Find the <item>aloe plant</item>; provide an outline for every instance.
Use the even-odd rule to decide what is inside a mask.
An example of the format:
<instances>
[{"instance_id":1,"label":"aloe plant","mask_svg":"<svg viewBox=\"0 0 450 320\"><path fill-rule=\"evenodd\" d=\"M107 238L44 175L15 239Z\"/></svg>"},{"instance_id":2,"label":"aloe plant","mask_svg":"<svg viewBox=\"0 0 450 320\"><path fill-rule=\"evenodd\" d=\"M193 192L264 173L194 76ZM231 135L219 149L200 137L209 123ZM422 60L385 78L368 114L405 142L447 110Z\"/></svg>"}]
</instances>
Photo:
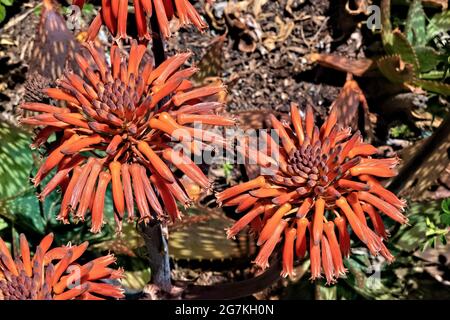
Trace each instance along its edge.
<instances>
[{"instance_id":1,"label":"aloe plant","mask_svg":"<svg viewBox=\"0 0 450 320\"><path fill-rule=\"evenodd\" d=\"M390 14L390 0L382 0L382 31L381 33L383 44L388 56L378 60L378 66L383 75L391 81L397 83L403 83L424 89L428 91L444 95L450 95L450 85L443 82L448 76L447 70L449 63L448 53L445 47L440 48L433 45L438 36L450 29L450 11L446 11L436 14L428 20L420 0L413 0L409 8L403 33L397 28L393 30Z\"/></svg>"}]
</instances>

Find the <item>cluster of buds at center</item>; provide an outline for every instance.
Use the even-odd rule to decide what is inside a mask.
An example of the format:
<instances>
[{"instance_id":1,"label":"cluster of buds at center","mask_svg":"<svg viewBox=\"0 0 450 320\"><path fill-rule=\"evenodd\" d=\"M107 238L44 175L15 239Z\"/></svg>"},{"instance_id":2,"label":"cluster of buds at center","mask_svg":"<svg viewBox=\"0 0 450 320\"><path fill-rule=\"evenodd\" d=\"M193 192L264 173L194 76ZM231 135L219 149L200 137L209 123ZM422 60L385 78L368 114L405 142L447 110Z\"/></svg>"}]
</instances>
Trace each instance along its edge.
<instances>
[{"instance_id":1,"label":"cluster of buds at center","mask_svg":"<svg viewBox=\"0 0 450 320\"><path fill-rule=\"evenodd\" d=\"M150 40L150 35L148 29L147 22L155 13L161 35L166 38L170 37L171 33L169 26L169 22L175 15L179 20L180 25L183 26L193 23L200 31L204 30L207 26L189 0L133 0L135 15L135 21L139 40ZM118 39L127 39L128 0L102 0L101 9L93 21L88 31L88 39L91 40L95 39L102 25L105 25L111 33ZM74 4L82 7L86 0L75 0Z\"/></svg>"},{"instance_id":2,"label":"cluster of buds at center","mask_svg":"<svg viewBox=\"0 0 450 320\"><path fill-rule=\"evenodd\" d=\"M50 249L53 241L53 234L45 235L32 257L29 246L25 236L20 234L20 253L14 260L4 241L0 237L0 300L69 300L73 299L90 300L102 300L106 298L124 298L123 290L120 286L102 282L106 280L117 280L123 278L123 269L116 270L109 267L116 261L113 255L102 256L82 265L78 265L77 261L86 250L88 246L87 242L77 246L63 246Z\"/></svg>"},{"instance_id":3,"label":"cluster of buds at center","mask_svg":"<svg viewBox=\"0 0 450 320\"><path fill-rule=\"evenodd\" d=\"M212 125L234 125L234 120L215 115L214 111L222 104L215 101L215 97L224 90L222 84L195 88L188 79L198 69L194 67L179 70L189 57L191 53L182 53L169 58L154 69L149 59L143 59L147 48L133 41L127 64L116 45L111 48L111 68L103 56L90 44L85 45L90 55L90 59L78 53L75 57L84 77L66 71L64 77L58 81L58 87L43 90L49 97L67 103L64 108L38 103L23 103L22 109L43 113L22 119L22 123L40 127L33 146L38 147L56 135L56 141L49 143L47 149L48 155L33 180L36 187L55 168L56 173L43 189L39 196L42 200L59 186L63 197L58 219L67 223L71 213L76 220L84 220L87 212L91 212L91 232L100 232L103 222L106 190L111 183L117 224L119 231L126 211L130 220L136 219L135 204L139 212L139 220L145 222L155 218L165 221L169 216L173 221L181 217L176 200L188 207L191 200L177 177L171 170L171 166L179 170L201 187L210 188L208 179L187 154L173 147L178 141L192 154L198 154L209 143L220 143L219 136L209 131L191 127L192 123Z\"/></svg>"},{"instance_id":4,"label":"cluster of buds at center","mask_svg":"<svg viewBox=\"0 0 450 320\"><path fill-rule=\"evenodd\" d=\"M402 213L405 203L383 187L377 179L391 177L396 175L394 168L398 162L397 158L376 159L371 157L377 153L377 148L363 142L359 131L352 135L349 128L341 128L337 123L336 108L332 109L329 116L320 128L315 125L312 108L307 107L304 122L296 105L291 105L291 123L282 123L272 115L271 122L279 137L280 145L268 136L267 155L272 155L274 150L278 151L278 167L266 169L264 174L251 181L235 186L217 194L218 202L224 206L238 206L236 212L245 213L227 232L229 238L233 237L248 224L258 238L257 243L261 248L254 262L263 269L267 267L269 258L279 242L283 241L283 276L292 275L295 258L300 259L304 257L308 249L311 263L311 279L317 279L324 273L328 284L332 283L341 275L345 274L346 270L343 264L343 258L350 255L350 237L348 225L353 232L368 248L372 255L381 254L389 263L394 259L383 242L388 235L379 212L400 223L406 223L407 219Z\"/></svg>"}]
</instances>

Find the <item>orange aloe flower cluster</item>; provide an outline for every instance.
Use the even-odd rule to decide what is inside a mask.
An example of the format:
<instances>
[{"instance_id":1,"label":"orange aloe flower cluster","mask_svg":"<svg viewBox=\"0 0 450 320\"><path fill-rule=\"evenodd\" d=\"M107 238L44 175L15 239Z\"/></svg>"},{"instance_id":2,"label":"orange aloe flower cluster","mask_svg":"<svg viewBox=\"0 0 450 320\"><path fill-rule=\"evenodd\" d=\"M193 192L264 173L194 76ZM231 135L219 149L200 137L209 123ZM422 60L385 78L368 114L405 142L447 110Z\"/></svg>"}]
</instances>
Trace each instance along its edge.
<instances>
[{"instance_id":1,"label":"orange aloe flower cluster","mask_svg":"<svg viewBox=\"0 0 450 320\"><path fill-rule=\"evenodd\" d=\"M279 145L269 135L267 152L270 156L275 149L279 151L278 167L267 172L253 180L230 188L217 194L217 201L224 206L237 206L236 212L244 214L226 233L230 239L248 225L258 238L257 243L261 248L254 262L263 269L269 265L268 260L278 243L282 242L282 276L293 275L294 260L303 258L308 250L311 263L311 279L320 278L324 272L328 285L335 282L338 277L347 273L342 260L350 255L350 238L349 227L360 241L365 244L373 255L381 254L390 263L393 257L383 242L388 236L382 221L381 213L402 224L408 221L402 213L405 203L383 187L377 179L396 176L395 166L399 163L397 158L378 159L371 157L377 153L377 148L363 142L359 132L352 134L350 128L343 128L337 124L336 108L332 109L329 116L320 128L315 123L312 108L307 107L304 122L296 105L291 105L291 123L282 123L272 115L271 122L281 141Z\"/></svg>"},{"instance_id":2,"label":"orange aloe flower cluster","mask_svg":"<svg viewBox=\"0 0 450 320\"><path fill-rule=\"evenodd\" d=\"M110 268L111 264L116 263L113 255L102 256L82 265L78 265L77 261L87 249L88 243L86 242L78 246L63 246L50 249L53 241L53 233L45 236L36 249L35 254L31 256L29 245L25 236L20 234L20 256L13 258L4 241L0 237L0 300L69 300L73 299L92 300L102 300L106 298L112 298L119 299L124 297L123 290L120 286L103 282L103 280L115 280L123 278L123 271Z\"/></svg>"},{"instance_id":3,"label":"orange aloe flower cluster","mask_svg":"<svg viewBox=\"0 0 450 320\"><path fill-rule=\"evenodd\" d=\"M147 48L133 40L128 62L122 57L117 46L111 48L111 67L92 44L84 44L90 54L90 60L80 54L76 54L76 60L83 74L83 78L68 70L57 83L58 87L43 90L49 97L66 103L64 108L38 103L23 103L20 108L43 113L21 119L22 123L41 127L32 146L37 147L48 143L48 154L33 180L35 187L55 168L56 172L43 189L38 198L42 200L59 186L62 191L61 209L57 218L65 223L69 222L70 214L76 220L84 220L87 213L91 213L91 231L95 233L100 231L104 222L104 206L106 189L111 185L117 225L119 232L126 212L130 221L137 219L146 222L155 218L166 221L168 217L173 221L181 217L176 200L187 206L191 204L191 200L183 188L179 179L170 169L171 164L203 188L210 188L210 181L183 150L189 150L190 154L199 154L207 144L223 143L223 139L211 131L192 127L192 123L212 125L234 125L234 121L214 114L215 109L222 104L214 100L224 89L222 84L195 88L188 78L198 70L194 67L179 69L192 54L183 53L170 57L155 69L149 60L143 58ZM179 141L185 148L176 151L172 146ZM140 216L135 215L135 204ZM54 137L56 133L56 141L50 142ZM91 59L95 65L90 64Z\"/></svg>"},{"instance_id":4,"label":"orange aloe flower cluster","mask_svg":"<svg viewBox=\"0 0 450 320\"><path fill-rule=\"evenodd\" d=\"M192 23L202 32L207 26L189 0L133 0L135 15L135 20L139 40L151 40L147 23L154 11L162 37L169 38L171 34L169 26L169 21L175 16L179 19L180 25L184 26ZM91 40L95 39L102 25L105 25L111 33L118 39L127 39L128 0L103 0L100 11L93 21L88 31L88 39ZM74 4L82 7L86 0L75 0Z\"/></svg>"}]
</instances>

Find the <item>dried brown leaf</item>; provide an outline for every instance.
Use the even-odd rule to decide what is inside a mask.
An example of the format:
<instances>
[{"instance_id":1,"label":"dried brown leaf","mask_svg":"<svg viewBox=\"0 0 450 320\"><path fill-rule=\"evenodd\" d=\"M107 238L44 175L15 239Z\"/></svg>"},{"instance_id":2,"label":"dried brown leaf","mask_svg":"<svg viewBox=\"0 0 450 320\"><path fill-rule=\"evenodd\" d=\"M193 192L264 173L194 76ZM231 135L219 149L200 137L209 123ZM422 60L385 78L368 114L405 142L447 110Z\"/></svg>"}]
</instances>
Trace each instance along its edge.
<instances>
[{"instance_id":1,"label":"dried brown leaf","mask_svg":"<svg viewBox=\"0 0 450 320\"><path fill-rule=\"evenodd\" d=\"M353 60L343 56L339 56L331 54L324 54L314 53L309 56L309 61L312 63L316 62L323 66L335 69L341 71L345 72L350 73L356 76L362 76L369 70L373 68L375 64L373 60L364 58L358 59Z\"/></svg>"}]
</instances>

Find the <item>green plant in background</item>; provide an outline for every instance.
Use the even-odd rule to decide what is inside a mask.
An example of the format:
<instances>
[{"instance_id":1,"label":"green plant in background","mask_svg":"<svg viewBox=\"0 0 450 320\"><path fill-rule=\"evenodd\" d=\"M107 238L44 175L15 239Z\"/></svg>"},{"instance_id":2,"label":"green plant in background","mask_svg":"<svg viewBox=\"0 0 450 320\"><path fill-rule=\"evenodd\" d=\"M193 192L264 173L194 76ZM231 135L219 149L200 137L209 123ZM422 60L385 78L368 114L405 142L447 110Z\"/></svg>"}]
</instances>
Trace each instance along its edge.
<instances>
[{"instance_id":1,"label":"green plant in background","mask_svg":"<svg viewBox=\"0 0 450 320\"><path fill-rule=\"evenodd\" d=\"M446 226L450 226L450 198L446 198L448 199L444 199L441 204L442 211L443 211L441 215L441 220Z\"/></svg>"},{"instance_id":2,"label":"green plant in background","mask_svg":"<svg viewBox=\"0 0 450 320\"><path fill-rule=\"evenodd\" d=\"M86 3L81 10L81 14L82 13L84 17L90 18L95 15L95 8L93 4L89 3ZM61 10L63 15L67 15L72 13L72 11L71 6L63 6Z\"/></svg>"},{"instance_id":3,"label":"green plant in background","mask_svg":"<svg viewBox=\"0 0 450 320\"><path fill-rule=\"evenodd\" d=\"M14 0L0 0L0 22L2 22L6 17L6 7L12 6L14 2Z\"/></svg>"},{"instance_id":4,"label":"green plant in background","mask_svg":"<svg viewBox=\"0 0 450 320\"><path fill-rule=\"evenodd\" d=\"M95 15L95 6L90 3L86 3L81 10L82 14L90 21L91 17ZM61 14L66 15L72 14L72 10L70 6L63 6L61 9ZM34 10L34 14L38 16L40 16L42 11L42 3L40 3L35 6ZM7 1L14 1L12 0L4 0Z\"/></svg>"},{"instance_id":5,"label":"green plant in background","mask_svg":"<svg viewBox=\"0 0 450 320\"><path fill-rule=\"evenodd\" d=\"M445 237L448 232L448 228L446 228L442 229L438 227L428 218L426 220L427 231L426 234L427 241L424 245L422 249L423 251L425 250L430 246L434 249L437 245L439 240L443 245L447 245L446 237Z\"/></svg>"},{"instance_id":6,"label":"green plant in background","mask_svg":"<svg viewBox=\"0 0 450 320\"><path fill-rule=\"evenodd\" d=\"M408 216L410 220L410 225L402 226L393 236L393 241L395 242L398 249L406 252L423 251L430 247L435 247L440 242L445 245L446 241L446 237L449 231L450 221L450 210L449 208L450 200L446 199L441 202L437 201L432 201L424 203L412 203L409 208L409 212Z\"/></svg>"},{"instance_id":7,"label":"green plant in background","mask_svg":"<svg viewBox=\"0 0 450 320\"><path fill-rule=\"evenodd\" d=\"M223 164L223 170L226 181L229 182L232 176L233 166L231 163L227 162Z\"/></svg>"},{"instance_id":8,"label":"green plant in background","mask_svg":"<svg viewBox=\"0 0 450 320\"><path fill-rule=\"evenodd\" d=\"M0 237L5 232L14 234L25 233L31 238L40 238L51 230L55 235L55 241L60 244L65 244L71 241L79 243L88 240L93 244L111 239L114 234L113 228L107 227L100 235L92 235L87 226L82 224L72 225L64 225L57 221L55 217L60 208L60 193L51 194L44 202L39 202L36 196L36 190L30 182L30 178L35 172L40 160L39 154L30 150L31 136L29 132L4 121L0 123L0 168ZM105 203L105 211L112 211L112 201Z\"/></svg>"},{"instance_id":9,"label":"green plant in background","mask_svg":"<svg viewBox=\"0 0 450 320\"><path fill-rule=\"evenodd\" d=\"M428 91L448 96L450 93L450 85L443 82L449 76L447 71L449 63L448 47L435 45L441 35L446 33L450 28L450 11L446 11L434 15L429 21L422 6L421 0L413 0L409 8L407 18L404 24L404 30L403 32L398 28L393 29L391 21L391 7L390 0L383 0L381 4L382 6L382 30L381 34L384 47L386 51L389 55L383 58L378 60L378 66L383 75L392 82L397 83L402 83L421 88Z\"/></svg>"},{"instance_id":10,"label":"green plant in background","mask_svg":"<svg viewBox=\"0 0 450 320\"><path fill-rule=\"evenodd\" d=\"M83 6L82 11L83 13L88 14L94 14L94 9L95 9L94 5L90 3L87 3ZM63 13L70 12L70 7L63 7Z\"/></svg>"},{"instance_id":11,"label":"green plant in background","mask_svg":"<svg viewBox=\"0 0 450 320\"><path fill-rule=\"evenodd\" d=\"M402 125L395 126L391 128L390 129L389 133L392 138L407 138L413 136L413 134L409 128L406 124L400 124Z\"/></svg>"},{"instance_id":12,"label":"green plant in background","mask_svg":"<svg viewBox=\"0 0 450 320\"><path fill-rule=\"evenodd\" d=\"M4 219L0 218L0 232L4 229L8 227L8 225L6 221Z\"/></svg>"},{"instance_id":13,"label":"green plant in background","mask_svg":"<svg viewBox=\"0 0 450 320\"><path fill-rule=\"evenodd\" d=\"M425 238L422 242L422 246L421 250L424 251L430 247L435 249L440 242L443 246L447 244L447 239L446 237L450 230L450 198L444 199L441 203L441 211L437 217L433 220L429 217L425 217L425 223L426 227Z\"/></svg>"},{"instance_id":14,"label":"green plant in background","mask_svg":"<svg viewBox=\"0 0 450 320\"><path fill-rule=\"evenodd\" d=\"M448 244L447 243L447 235L450 230L450 197L441 201L441 212L438 221L431 221L431 219L427 217L426 220L427 229L426 234L426 241L422 249L424 251L429 247L436 248L439 242L444 245Z\"/></svg>"}]
</instances>

